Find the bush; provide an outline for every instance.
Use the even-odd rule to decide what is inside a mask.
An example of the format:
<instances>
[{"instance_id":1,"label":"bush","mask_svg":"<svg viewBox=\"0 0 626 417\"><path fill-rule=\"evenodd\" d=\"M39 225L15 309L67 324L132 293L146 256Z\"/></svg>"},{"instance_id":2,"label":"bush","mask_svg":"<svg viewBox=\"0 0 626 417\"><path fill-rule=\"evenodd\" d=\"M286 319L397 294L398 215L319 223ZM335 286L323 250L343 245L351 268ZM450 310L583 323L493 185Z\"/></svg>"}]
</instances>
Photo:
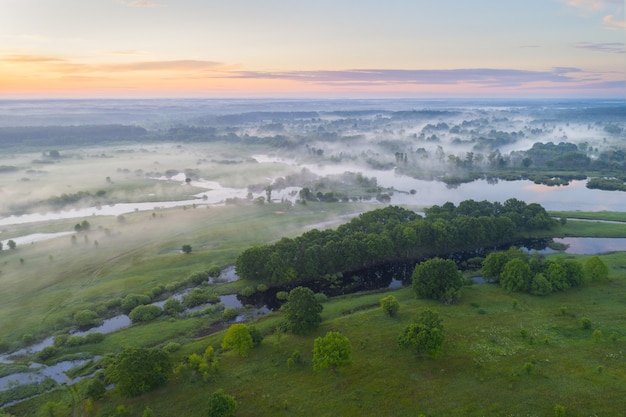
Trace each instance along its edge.
<instances>
[{"instance_id":1,"label":"bush","mask_svg":"<svg viewBox=\"0 0 626 417\"><path fill-rule=\"evenodd\" d=\"M37 358L41 361L45 361L49 359L58 353L58 348L54 346L47 346L39 352L38 351Z\"/></svg>"},{"instance_id":2,"label":"bush","mask_svg":"<svg viewBox=\"0 0 626 417\"><path fill-rule=\"evenodd\" d=\"M204 304L208 303L210 297L206 292L199 288L195 288L189 293L184 295L182 303L186 308L190 308Z\"/></svg>"},{"instance_id":3,"label":"bush","mask_svg":"<svg viewBox=\"0 0 626 417\"><path fill-rule=\"evenodd\" d=\"M184 311L184 307L180 301L178 299L174 298L170 298L164 303L164 307L163 308L166 314L172 316L176 316Z\"/></svg>"},{"instance_id":4,"label":"bush","mask_svg":"<svg viewBox=\"0 0 626 417\"><path fill-rule=\"evenodd\" d=\"M78 312L74 314L74 321L76 325L82 327L91 326L96 324L100 321L100 317L96 312L91 310L85 309Z\"/></svg>"},{"instance_id":5,"label":"bush","mask_svg":"<svg viewBox=\"0 0 626 417\"><path fill-rule=\"evenodd\" d=\"M195 286L198 286L204 283L208 283L208 274L205 272L193 272L187 279L188 282Z\"/></svg>"},{"instance_id":6,"label":"bush","mask_svg":"<svg viewBox=\"0 0 626 417\"><path fill-rule=\"evenodd\" d=\"M252 325L248 325L248 331L251 337L253 342L253 346L259 346L263 339L263 337L261 333L256 326Z\"/></svg>"},{"instance_id":7,"label":"bush","mask_svg":"<svg viewBox=\"0 0 626 417\"><path fill-rule=\"evenodd\" d=\"M221 388L213 393L209 399L209 405L207 411L208 417L229 417L233 416L237 404L234 397L224 393L224 392Z\"/></svg>"},{"instance_id":8,"label":"bush","mask_svg":"<svg viewBox=\"0 0 626 417\"><path fill-rule=\"evenodd\" d=\"M592 323L590 319L586 317L582 317L580 321L581 325L582 328L588 330L586 329L591 329L592 325Z\"/></svg>"},{"instance_id":9,"label":"bush","mask_svg":"<svg viewBox=\"0 0 626 417\"><path fill-rule=\"evenodd\" d=\"M151 305L140 305L136 307L131 311L129 315L130 319L134 322L145 322L153 320L160 316L163 312L160 306L149 304Z\"/></svg>"},{"instance_id":10,"label":"bush","mask_svg":"<svg viewBox=\"0 0 626 417\"><path fill-rule=\"evenodd\" d=\"M179 350L180 350L181 346L180 343L174 342L168 342L163 348L163 350L169 353L173 353Z\"/></svg>"},{"instance_id":11,"label":"bush","mask_svg":"<svg viewBox=\"0 0 626 417\"><path fill-rule=\"evenodd\" d=\"M238 310L234 308L225 308L222 314L222 318L227 321L231 320L237 317L238 313Z\"/></svg>"},{"instance_id":12,"label":"bush","mask_svg":"<svg viewBox=\"0 0 626 417\"><path fill-rule=\"evenodd\" d=\"M92 332L94 333L90 333L85 336L85 343L88 344L96 344L102 342L106 336L102 333L98 332Z\"/></svg>"},{"instance_id":13,"label":"bush","mask_svg":"<svg viewBox=\"0 0 626 417\"><path fill-rule=\"evenodd\" d=\"M69 347L74 347L83 345L86 343L86 339L84 337L80 336L71 336L67 339L66 346Z\"/></svg>"},{"instance_id":14,"label":"bush","mask_svg":"<svg viewBox=\"0 0 626 417\"><path fill-rule=\"evenodd\" d=\"M69 335L65 334L61 334L56 336L55 335L53 345L58 348L65 346L69 337Z\"/></svg>"},{"instance_id":15,"label":"bush","mask_svg":"<svg viewBox=\"0 0 626 417\"><path fill-rule=\"evenodd\" d=\"M390 295L380 299L380 303L381 307L386 314L392 317L396 315L400 307L398 302L395 296Z\"/></svg>"},{"instance_id":16,"label":"bush","mask_svg":"<svg viewBox=\"0 0 626 417\"><path fill-rule=\"evenodd\" d=\"M127 314L131 312L134 308L140 305L144 305L150 303L151 299L150 297L144 294L127 294L122 301L121 306L122 310Z\"/></svg>"},{"instance_id":17,"label":"bush","mask_svg":"<svg viewBox=\"0 0 626 417\"><path fill-rule=\"evenodd\" d=\"M253 287L249 286L240 290L239 293L241 296L248 297L252 296L256 291L257 290Z\"/></svg>"}]
</instances>

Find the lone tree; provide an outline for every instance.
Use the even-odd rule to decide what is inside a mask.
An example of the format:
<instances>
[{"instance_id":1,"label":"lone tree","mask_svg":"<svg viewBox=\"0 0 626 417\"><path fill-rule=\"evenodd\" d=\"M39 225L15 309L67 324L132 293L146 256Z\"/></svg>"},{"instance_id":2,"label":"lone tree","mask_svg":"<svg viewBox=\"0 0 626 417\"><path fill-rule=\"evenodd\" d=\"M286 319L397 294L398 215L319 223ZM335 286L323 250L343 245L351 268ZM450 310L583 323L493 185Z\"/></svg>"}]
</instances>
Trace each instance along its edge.
<instances>
[{"instance_id":1,"label":"lone tree","mask_svg":"<svg viewBox=\"0 0 626 417\"><path fill-rule=\"evenodd\" d=\"M314 340L313 359L313 369L316 371L328 368L332 368L332 372L336 372L337 368L341 366L346 366L352 363L351 356L352 358L351 346L347 337L336 331L327 332L324 337L319 337Z\"/></svg>"},{"instance_id":2,"label":"lone tree","mask_svg":"<svg viewBox=\"0 0 626 417\"><path fill-rule=\"evenodd\" d=\"M208 407L207 412L208 417L229 417L233 416L237 404L233 396L224 393L224 392L221 388L213 393L209 399L209 403Z\"/></svg>"},{"instance_id":3,"label":"lone tree","mask_svg":"<svg viewBox=\"0 0 626 417\"><path fill-rule=\"evenodd\" d=\"M10 239L7 243L7 246L12 250L16 249L17 245L15 241L11 240Z\"/></svg>"},{"instance_id":4,"label":"lone tree","mask_svg":"<svg viewBox=\"0 0 626 417\"><path fill-rule=\"evenodd\" d=\"M395 296L390 295L380 299L380 303L381 307L386 314L392 317L396 315L400 307L398 302Z\"/></svg>"},{"instance_id":5,"label":"lone tree","mask_svg":"<svg viewBox=\"0 0 626 417\"><path fill-rule=\"evenodd\" d=\"M192 248L191 245L187 244L186 244L182 246L182 252L186 254L190 254L192 252Z\"/></svg>"},{"instance_id":6,"label":"lone tree","mask_svg":"<svg viewBox=\"0 0 626 417\"><path fill-rule=\"evenodd\" d=\"M221 345L223 349L232 349L241 356L245 357L254 345L254 341L246 325L241 323L237 323L230 326L225 335Z\"/></svg>"},{"instance_id":7,"label":"lone tree","mask_svg":"<svg viewBox=\"0 0 626 417\"><path fill-rule=\"evenodd\" d=\"M136 396L163 385L168 381L173 369L171 360L168 354L164 351L160 349L150 349L144 348L126 347L117 355L114 360L105 370L105 376L107 380L114 383L119 390L121 394L129 397Z\"/></svg>"},{"instance_id":8,"label":"lone tree","mask_svg":"<svg viewBox=\"0 0 626 417\"><path fill-rule=\"evenodd\" d=\"M408 325L398 339L398 343L400 347L412 349L418 354L427 353L434 357L439 354L444 341L443 330L443 326L438 314L430 310L423 310L414 322Z\"/></svg>"},{"instance_id":9,"label":"lone tree","mask_svg":"<svg viewBox=\"0 0 626 417\"><path fill-rule=\"evenodd\" d=\"M593 256L586 261L583 268L586 275L589 279L593 281L600 280L604 280L608 279L608 275L609 271L605 263L597 256Z\"/></svg>"},{"instance_id":10,"label":"lone tree","mask_svg":"<svg viewBox=\"0 0 626 417\"><path fill-rule=\"evenodd\" d=\"M418 297L437 300L447 304L455 302L459 291L463 284L463 277L460 271L458 270L454 261L440 258L434 258L417 265L414 270L412 276L412 286Z\"/></svg>"},{"instance_id":11,"label":"lone tree","mask_svg":"<svg viewBox=\"0 0 626 417\"><path fill-rule=\"evenodd\" d=\"M287 302L283 307L286 317L289 330L297 334L303 334L309 330L317 327L321 322L321 314L323 307L317 300L313 291L308 288L299 286L290 291Z\"/></svg>"}]
</instances>

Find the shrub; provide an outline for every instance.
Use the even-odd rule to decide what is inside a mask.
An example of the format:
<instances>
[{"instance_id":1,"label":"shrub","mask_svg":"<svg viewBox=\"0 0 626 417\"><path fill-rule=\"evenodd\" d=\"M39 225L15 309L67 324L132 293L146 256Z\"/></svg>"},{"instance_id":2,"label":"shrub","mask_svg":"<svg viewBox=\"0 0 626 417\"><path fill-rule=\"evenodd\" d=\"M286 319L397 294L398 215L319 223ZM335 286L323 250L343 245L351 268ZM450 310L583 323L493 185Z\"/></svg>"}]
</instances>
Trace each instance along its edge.
<instances>
[{"instance_id":1,"label":"shrub","mask_svg":"<svg viewBox=\"0 0 626 417\"><path fill-rule=\"evenodd\" d=\"M54 346L48 346L43 349L37 354L37 358L42 361L45 361L49 359L58 353L58 348Z\"/></svg>"},{"instance_id":2,"label":"shrub","mask_svg":"<svg viewBox=\"0 0 626 417\"><path fill-rule=\"evenodd\" d=\"M164 303L164 307L163 308L166 314L172 316L176 316L182 312L184 311L184 307L180 301L178 299L174 298L170 298Z\"/></svg>"},{"instance_id":3,"label":"shrub","mask_svg":"<svg viewBox=\"0 0 626 417\"><path fill-rule=\"evenodd\" d=\"M187 279L188 282L195 286L198 286L204 283L208 283L208 274L205 272L193 272Z\"/></svg>"},{"instance_id":4,"label":"shrub","mask_svg":"<svg viewBox=\"0 0 626 417\"><path fill-rule=\"evenodd\" d=\"M145 322L153 320L160 316L163 312L160 306L149 304L151 305L140 305L136 307L131 311L129 315L130 319L134 322Z\"/></svg>"},{"instance_id":5,"label":"shrub","mask_svg":"<svg viewBox=\"0 0 626 417\"><path fill-rule=\"evenodd\" d=\"M591 329L592 325L592 323L590 319L586 317L582 317L580 321L582 329Z\"/></svg>"},{"instance_id":6,"label":"shrub","mask_svg":"<svg viewBox=\"0 0 626 417\"><path fill-rule=\"evenodd\" d=\"M228 417L233 416L237 404L234 397L224 393L223 389L219 389L212 394L209 399L209 403L208 407L207 412L208 417Z\"/></svg>"},{"instance_id":7,"label":"shrub","mask_svg":"<svg viewBox=\"0 0 626 417\"><path fill-rule=\"evenodd\" d=\"M244 288L239 291L239 294L245 297L249 297L253 295L256 291L257 290L253 287L249 286Z\"/></svg>"},{"instance_id":8,"label":"shrub","mask_svg":"<svg viewBox=\"0 0 626 417\"><path fill-rule=\"evenodd\" d=\"M55 335L53 345L58 348L65 346L69 337L69 335L65 334L61 334L56 336Z\"/></svg>"},{"instance_id":9,"label":"shrub","mask_svg":"<svg viewBox=\"0 0 626 417\"><path fill-rule=\"evenodd\" d=\"M189 293L184 295L182 303L186 308L190 308L204 304L208 303L210 297L206 292L199 288L195 288Z\"/></svg>"},{"instance_id":10,"label":"shrub","mask_svg":"<svg viewBox=\"0 0 626 417\"><path fill-rule=\"evenodd\" d=\"M256 326L252 325L248 325L248 331L251 337L253 342L253 346L259 346L263 339L263 337L261 333Z\"/></svg>"},{"instance_id":11,"label":"shrub","mask_svg":"<svg viewBox=\"0 0 626 417\"><path fill-rule=\"evenodd\" d=\"M88 344L96 344L102 342L106 336L102 333L98 332L92 332L94 333L90 333L85 336L85 343Z\"/></svg>"},{"instance_id":12,"label":"shrub","mask_svg":"<svg viewBox=\"0 0 626 417\"><path fill-rule=\"evenodd\" d=\"M91 310L85 309L78 312L74 314L74 320L75 324L81 327L87 326L91 326L96 324L100 321L100 317L96 312Z\"/></svg>"},{"instance_id":13,"label":"shrub","mask_svg":"<svg viewBox=\"0 0 626 417\"><path fill-rule=\"evenodd\" d=\"M84 337L80 336L71 336L67 339L66 346L69 347L74 347L83 345L86 343L86 339Z\"/></svg>"},{"instance_id":14,"label":"shrub","mask_svg":"<svg viewBox=\"0 0 626 417\"><path fill-rule=\"evenodd\" d=\"M237 317L238 313L237 309L233 308L225 308L222 314L222 318L227 321L230 320L235 319L233 318Z\"/></svg>"},{"instance_id":15,"label":"shrub","mask_svg":"<svg viewBox=\"0 0 626 417\"><path fill-rule=\"evenodd\" d=\"M276 298L279 300L287 300L289 295L290 294L286 291L278 291L276 294Z\"/></svg>"},{"instance_id":16,"label":"shrub","mask_svg":"<svg viewBox=\"0 0 626 417\"><path fill-rule=\"evenodd\" d=\"M181 347L180 343L174 342L168 342L163 348L163 350L169 353L173 353L179 350Z\"/></svg>"},{"instance_id":17,"label":"shrub","mask_svg":"<svg viewBox=\"0 0 626 417\"><path fill-rule=\"evenodd\" d=\"M122 310L127 314L131 312L134 308L140 305L144 305L150 303L151 299L150 297L144 294L127 294L122 301L121 306Z\"/></svg>"},{"instance_id":18,"label":"shrub","mask_svg":"<svg viewBox=\"0 0 626 417\"><path fill-rule=\"evenodd\" d=\"M395 296L390 295L380 299L380 304L382 309L385 313L391 317L395 316L398 311L400 306Z\"/></svg>"}]
</instances>

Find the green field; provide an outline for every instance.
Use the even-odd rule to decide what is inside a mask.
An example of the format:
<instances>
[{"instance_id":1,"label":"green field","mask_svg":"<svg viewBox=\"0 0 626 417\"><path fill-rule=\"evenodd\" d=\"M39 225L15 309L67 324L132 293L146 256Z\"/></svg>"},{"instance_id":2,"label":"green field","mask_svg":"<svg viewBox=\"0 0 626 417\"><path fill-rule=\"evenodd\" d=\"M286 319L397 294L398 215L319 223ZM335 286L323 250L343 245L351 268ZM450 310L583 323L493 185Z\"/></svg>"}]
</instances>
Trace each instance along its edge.
<instances>
[{"instance_id":1,"label":"green field","mask_svg":"<svg viewBox=\"0 0 626 417\"><path fill-rule=\"evenodd\" d=\"M556 404L566 407L567 416L616 416L626 409L626 272L626 252L600 256L610 268L610 279L544 297L508 293L493 284L464 286L458 305L447 306L417 299L410 288L392 291L402 305L398 317L386 317L378 305L382 292L365 293L331 299L325 303L321 328L302 337L275 331L285 320L279 311L255 320L266 339L245 358L221 350L221 311L184 319L162 318L107 335L101 343L62 349L48 363L53 363L81 353L104 356L127 346L161 347L173 341L182 346L172 357L179 364L191 353L201 354L211 344L219 354L220 372L208 382L177 376L161 389L128 400L112 389L88 411L82 397L77 401L85 416L141 416L145 407L150 407L156 416L205 416L208 396L220 387L237 399L237 416L502 416L553 416ZM168 297L166 288L214 265L230 267L243 249L298 235L313 228L334 227L380 205L366 202L292 204L277 202L266 204L185 207L127 214L122 218L101 216L2 227L2 240L38 232L72 231L76 223L88 219L91 231L78 233L74 243L69 235L0 252L0 348L7 352L73 328L73 314L86 308L99 312L103 317L117 313L106 306L112 300L130 294L160 293L153 299ZM198 191L135 176L134 171L195 170L195 175L211 177L225 186L241 187L266 181L267 177L294 173L287 165L254 163L245 159L251 151L223 145L209 149L198 146L148 146L61 152L67 159L41 169L49 173L31 174L29 180L20 180L31 160L40 156L18 154L10 163L23 169L3 176L3 210L12 202L35 209L39 202L66 192L106 190L114 201L184 199ZM424 308L436 310L444 320L445 344L440 357L417 356L398 347L397 340L404 327ZM626 217L623 213L551 212L553 217L568 217L568 222L542 236L626 237ZM338 372L312 372L313 340L331 330L341 331L352 343L353 365ZM8 408L15 416L70 415L71 391L62 388ZM256 283L240 281L211 287L218 294L232 294ZM14 365L0 364L0 375L38 358L26 355ZM297 349L303 361L290 368L286 361ZM580 319L590 318L592 329L582 329ZM574 219L609 220L625 224L579 221ZM192 245L192 254L181 253L182 245ZM86 169L97 161L100 170L94 173ZM79 392L88 380L76 385ZM126 414L117 411L123 404Z\"/></svg>"}]
</instances>

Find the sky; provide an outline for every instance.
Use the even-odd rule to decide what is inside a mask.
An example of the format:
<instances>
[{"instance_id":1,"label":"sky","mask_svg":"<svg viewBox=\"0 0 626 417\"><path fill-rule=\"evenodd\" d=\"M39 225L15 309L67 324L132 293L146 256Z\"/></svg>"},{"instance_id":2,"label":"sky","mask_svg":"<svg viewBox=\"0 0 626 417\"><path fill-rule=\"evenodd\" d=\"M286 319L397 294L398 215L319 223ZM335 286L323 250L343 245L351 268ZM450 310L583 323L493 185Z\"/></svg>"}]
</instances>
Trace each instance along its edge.
<instances>
[{"instance_id":1,"label":"sky","mask_svg":"<svg viewBox=\"0 0 626 417\"><path fill-rule=\"evenodd\" d=\"M182 97L405 98L626 98L625 0L211 0L0 0L0 98L152 98Z\"/></svg>"}]
</instances>

